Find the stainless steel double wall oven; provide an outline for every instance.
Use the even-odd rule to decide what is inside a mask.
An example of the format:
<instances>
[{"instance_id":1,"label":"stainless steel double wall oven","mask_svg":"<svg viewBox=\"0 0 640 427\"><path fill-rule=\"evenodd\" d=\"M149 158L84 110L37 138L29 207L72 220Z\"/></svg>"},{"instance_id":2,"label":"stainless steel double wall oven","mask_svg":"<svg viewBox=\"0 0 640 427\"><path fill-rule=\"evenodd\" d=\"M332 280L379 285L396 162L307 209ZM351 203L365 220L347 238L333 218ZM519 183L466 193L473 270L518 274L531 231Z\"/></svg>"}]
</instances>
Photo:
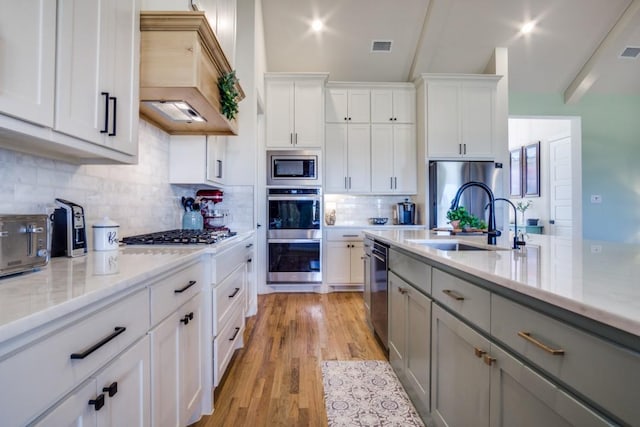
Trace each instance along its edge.
<instances>
[{"instance_id":1,"label":"stainless steel double wall oven","mask_svg":"<svg viewBox=\"0 0 640 427\"><path fill-rule=\"evenodd\" d=\"M320 187L297 187L295 188L269 188L267 192L268 228L267 238L268 250L268 263L267 282L272 283L322 283L322 232L321 228L322 194Z\"/></svg>"}]
</instances>

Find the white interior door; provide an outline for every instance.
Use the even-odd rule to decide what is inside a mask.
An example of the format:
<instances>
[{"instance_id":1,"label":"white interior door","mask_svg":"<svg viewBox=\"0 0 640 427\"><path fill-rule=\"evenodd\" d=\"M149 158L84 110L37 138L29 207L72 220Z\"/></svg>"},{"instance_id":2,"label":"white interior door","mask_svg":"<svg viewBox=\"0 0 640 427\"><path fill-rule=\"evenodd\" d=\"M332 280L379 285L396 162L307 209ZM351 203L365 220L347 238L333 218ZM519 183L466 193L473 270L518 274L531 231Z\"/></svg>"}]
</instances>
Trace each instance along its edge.
<instances>
[{"instance_id":1,"label":"white interior door","mask_svg":"<svg viewBox=\"0 0 640 427\"><path fill-rule=\"evenodd\" d=\"M549 170L550 178L549 183L550 187L549 218L550 218L548 234L560 236L572 236L573 232L572 197L572 173L571 150L571 137L565 137L549 143Z\"/></svg>"}]
</instances>

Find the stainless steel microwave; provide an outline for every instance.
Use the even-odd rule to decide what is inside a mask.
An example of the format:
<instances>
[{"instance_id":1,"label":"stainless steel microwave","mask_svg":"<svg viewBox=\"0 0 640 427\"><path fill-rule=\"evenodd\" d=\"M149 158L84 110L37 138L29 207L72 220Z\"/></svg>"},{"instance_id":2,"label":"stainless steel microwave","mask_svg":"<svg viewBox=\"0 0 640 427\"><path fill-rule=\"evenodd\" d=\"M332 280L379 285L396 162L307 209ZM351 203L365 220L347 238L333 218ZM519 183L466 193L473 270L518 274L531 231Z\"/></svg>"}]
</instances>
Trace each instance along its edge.
<instances>
[{"instance_id":1,"label":"stainless steel microwave","mask_svg":"<svg viewBox=\"0 0 640 427\"><path fill-rule=\"evenodd\" d=\"M283 151L267 151L267 171L268 169L267 185L308 186L322 186L320 162L320 152L311 150L291 150Z\"/></svg>"}]
</instances>

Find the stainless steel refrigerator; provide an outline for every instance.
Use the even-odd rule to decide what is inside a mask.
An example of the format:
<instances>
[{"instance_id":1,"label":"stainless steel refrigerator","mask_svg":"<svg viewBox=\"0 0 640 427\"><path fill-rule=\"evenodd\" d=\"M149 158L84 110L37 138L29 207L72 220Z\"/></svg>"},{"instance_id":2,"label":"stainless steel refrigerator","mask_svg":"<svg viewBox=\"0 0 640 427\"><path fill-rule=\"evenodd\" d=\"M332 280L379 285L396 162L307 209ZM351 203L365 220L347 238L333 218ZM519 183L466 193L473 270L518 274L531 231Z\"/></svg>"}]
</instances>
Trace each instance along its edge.
<instances>
[{"instance_id":1,"label":"stainless steel refrigerator","mask_svg":"<svg viewBox=\"0 0 640 427\"><path fill-rule=\"evenodd\" d=\"M429 193L430 227L448 227L448 222L446 215L458 189L464 183L471 181L478 181L487 184L492 190L496 197L504 197L502 181L502 165L491 161L430 161L429 166ZM466 189L462 195L459 205L464 207L471 213L488 222L488 211L485 207L489 200L487 194L478 187L472 187ZM497 228L501 229L503 224L504 202L497 202L496 207L496 222Z\"/></svg>"}]
</instances>

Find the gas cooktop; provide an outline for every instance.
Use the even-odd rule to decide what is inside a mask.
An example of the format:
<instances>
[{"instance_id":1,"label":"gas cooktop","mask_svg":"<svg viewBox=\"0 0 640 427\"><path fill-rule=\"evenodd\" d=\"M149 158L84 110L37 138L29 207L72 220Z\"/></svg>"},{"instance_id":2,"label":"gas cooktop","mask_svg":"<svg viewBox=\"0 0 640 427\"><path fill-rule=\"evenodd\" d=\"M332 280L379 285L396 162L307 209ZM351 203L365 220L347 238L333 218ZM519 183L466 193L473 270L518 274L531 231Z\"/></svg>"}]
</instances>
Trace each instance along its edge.
<instances>
[{"instance_id":1,"label":"gas cooktop","mask_svg":"<svg viewBox=\"0 0 640 427\"><path fill-rule=\"evenodd\" d=\"M188 229L178 229L139 235L126 237L122 238L121 242L129 245L168 244L213 244L225 239L236 235L236 232L232 232L226 228L221 228L217 229L194 230Z\"/></svg>"}]
</instances>

